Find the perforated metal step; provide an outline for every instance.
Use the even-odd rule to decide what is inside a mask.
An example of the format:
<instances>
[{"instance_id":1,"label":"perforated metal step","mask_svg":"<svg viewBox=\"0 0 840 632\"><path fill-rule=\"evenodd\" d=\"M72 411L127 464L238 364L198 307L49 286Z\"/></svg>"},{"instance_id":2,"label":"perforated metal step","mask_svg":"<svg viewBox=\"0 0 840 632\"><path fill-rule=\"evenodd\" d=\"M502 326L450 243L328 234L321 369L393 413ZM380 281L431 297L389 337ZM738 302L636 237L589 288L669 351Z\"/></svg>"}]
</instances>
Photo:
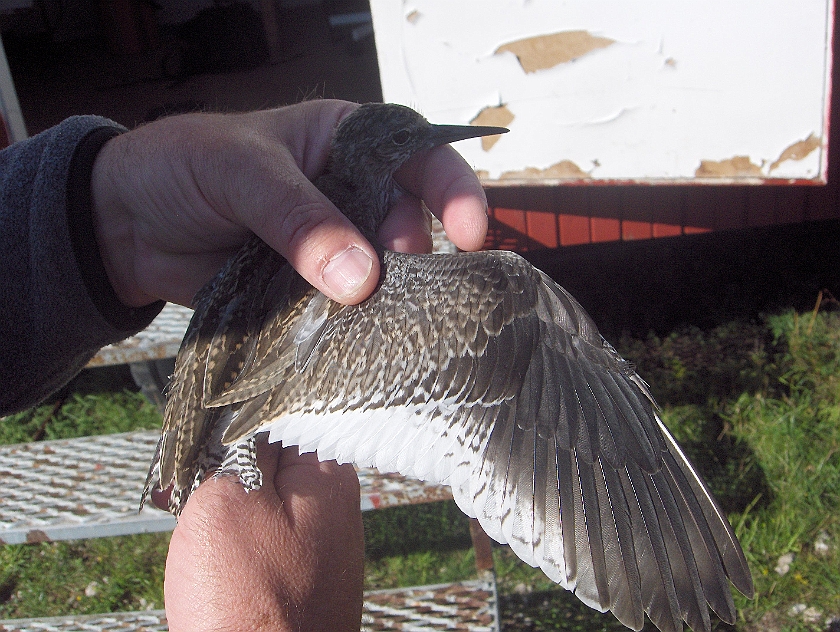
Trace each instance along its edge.
<instances>
[{"instance_id":1,"label":"perforated metal step","mask_svg":"<svg viewBox=\"0 0 840 632\"><path fill-rule=\"evenodd\" d=\"M107 614L41 618L35 618L0 621L0 631L5 632L101 632L110 631L129 632L168 632L168 626L164 610L155 611L116 613Z\"/></svg>"},{"instance_id":2,"label":"perforated metal step","mask_svg":"<svg viewBox=\"0 0 840 632\"><path fill-rule=\"evenodd\" d=\"M175 524L174 518L166 512L147 507L138 513L137 508L148 468L159 437L156 431L140 431L119 434L23 444L0 446L0 533L0 544L89 538L171 530ZM393 474L381 474L372 469L360 469L359 473L362 489L362 510L451 499L449 487L431 485Z\"/></svg>"},{"instance_id":3,"label":"perforated metal step","mask_svg":"<svg viewBox=\"0 0 840 632\"><path fill-rule=\"evenodd\" d=\"M492 578L485 581L480 580L392 590L373 591L366 594L361 627L362 632L377 632L383 630L427 631L438 630L457 630L475 632L497 632L499 628L496 585Z\"/></svg>"},{"instance_id":4,"label":"perforated metal step","mask_svg":"<svg viewBox=\"0 0 840 632\"><path fill-rule=\"evenodd\" d=\"M194 310L172 303L167 303L161 312L145 330L120 342L104 347L88 362L88 367L97 367L148 361L175 357Z\"/></svg>"},{"instance_id":5,"label":"perforated metal step","mask_svg":"<svg viewBox=\"0 0 840 632\"><path fill-rule=\"evenodd\" d=\"M467 581L458 583L371 592L365 595L361 628L363 632L376 632L382 630L421 631L452 630L475 632L494 632L498 630L498 620L494 582ZM165 612L161 610L149 611L0 621L0 632L164 632L168 630Z\"/></svg>"}]
</instances>

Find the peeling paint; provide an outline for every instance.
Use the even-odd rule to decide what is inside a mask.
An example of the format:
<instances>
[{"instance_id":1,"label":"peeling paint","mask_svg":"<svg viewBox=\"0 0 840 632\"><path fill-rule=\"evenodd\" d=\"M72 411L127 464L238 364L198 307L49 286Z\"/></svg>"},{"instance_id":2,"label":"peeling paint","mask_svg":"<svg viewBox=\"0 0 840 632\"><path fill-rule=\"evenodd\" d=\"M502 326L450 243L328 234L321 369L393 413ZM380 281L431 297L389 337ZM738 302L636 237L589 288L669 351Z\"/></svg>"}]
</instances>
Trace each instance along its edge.
<instances>
[{"instance_id":1,"label":"peeling paint","mask_svg":"<svg viewBox=\"0 0 840 632\"><path fill-rule=\"evenodd\" d=\"M780 155L778 159L771 164L769 170L772 171L781 165L785 161L790 160L794 160L798 161L803 159L816 149L820 147L822 142L820 138L811 133L807 139L794 143L785 149Z\"/></svg>"},{"instance_id":2,"label":"peeling paint","mask_svg":"<svg viewBox=\"0 0 840 632\"><path fill-rule=\"evenodd\" d=\"M590 174L582 170L578 165L571 161L567 160L563 160L542 170L532 167L527 167L523 170L509 171L503 172L499 178L503 180L510 179L587 179L591 178Z\"/></svg>"},{"instance_id":3,"label":"peeling paint","mask_svg":"<svg viewBox=\"0 0 840 632\"><path fill-rule=\"evenodd\" d=\"M370 0L384 100L412 106L436 123L467 124L484 108L505 105L515 117L509 134L492 146L492 139L463 141L457 149L474 168L488 174L486 183L508 186L520 183L510 177L500 181L501 173L541 169L568 159L591 175L582 183L685 183L705 180L715 184L758 184L768 181L817 184L825 181L832 17L830 0L749 0L711 5L700 0L676 5L665 0L643 3L482 0L480 11L471 3L413 0L409 3L386 0ZM811 134L822 141L816 152L800 144L781 157L782 150ZM748 155L748 161L725 160Z\"/></svg>"},{"instance_id":4,"label":"peeling paint","mask_svg":"<svg viewBox=\"0 0 840 632\"><path fill-rule=\"evenodd\" d=\"M605 48L615 43L612 39L592 35L587 31L579 30L561 32L516 40L498 47L493 54L508 52L513 53L526 73L531 73L573 61L595 50Z\"/></svg>"},{"instance_id":5,"label":"peeling paint","mask_svg":"<svg viewBox=\"0 0 840 632\"><path fill-rule=\"evenodd\" d=\"M29 531L26 536L26 542L30 544L34 544L46 542L50 542L51 540L49 536L42 530L35 529Z\"/></svg>"},{"instance_id":6,"label":"peeling paint","mask_svg":"<svg viewBox=\"0 0 840 632\"><path fill-rule=\"evenodd\" d=\"M736 156L732 158L720 161L702 160L700 165L695 172L695 176L699 178L721 178L744 177L763 177L761 167L751 162L748 156Z\"/></svg>"},{"instance_id":7,"label":"peeling paint","mask_svg":"<svg viewBox=\"0 0 840 632\"><path fill-rule=\"evenodd\" d=\"M485 126L507 127L515 118L514 114L504 104L496 107L488 107L481 110L470 122L473 125ZM481 143L483 151L489 151L501 137L501 135L493 135L481 137Z\"/></svg>"}]
</instances>

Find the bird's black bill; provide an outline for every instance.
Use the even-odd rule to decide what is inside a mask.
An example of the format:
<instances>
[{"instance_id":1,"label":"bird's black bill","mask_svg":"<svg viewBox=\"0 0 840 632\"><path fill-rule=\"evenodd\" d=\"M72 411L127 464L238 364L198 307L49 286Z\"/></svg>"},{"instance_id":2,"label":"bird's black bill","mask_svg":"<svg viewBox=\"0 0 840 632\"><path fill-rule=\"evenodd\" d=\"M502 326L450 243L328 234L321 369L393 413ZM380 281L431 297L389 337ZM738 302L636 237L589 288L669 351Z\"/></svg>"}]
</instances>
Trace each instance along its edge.
<instances>
[{"instance_id":1,"label":"bird's black bill","mask_svg":"<svg viewBox=\"0 0 840 632\"><path fill-rule=\"evenodd\" d=\"M430 139L435 146L452 143L458 141L471 138L507 133L509 129L501 127L481 126L433 125L431 127Z\"/></svg>"}]
</instances>

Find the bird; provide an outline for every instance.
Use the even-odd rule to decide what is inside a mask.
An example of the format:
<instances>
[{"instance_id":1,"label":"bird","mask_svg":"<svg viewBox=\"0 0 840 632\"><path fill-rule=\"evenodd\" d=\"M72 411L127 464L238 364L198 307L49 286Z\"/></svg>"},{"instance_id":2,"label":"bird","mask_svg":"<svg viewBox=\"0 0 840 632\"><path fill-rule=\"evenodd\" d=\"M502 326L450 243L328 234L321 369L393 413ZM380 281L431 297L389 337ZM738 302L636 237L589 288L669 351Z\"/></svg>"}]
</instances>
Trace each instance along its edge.
<instances>
[{"instance_id":1,"label":"bird","mask_svg":"<svg viewBox=\"0 0 840 632\"><path fill-rule=\"evenodd\" d=\"M280 441L328 461L351 462L451 486L455 503L493 538L598 611L611 611L625 627L641 630L645 613L662 632L711 630L710 609L731 624L736 615L730 582L747 597L753 596L752 575L737 537L711 492L662 421L648 385L600 334L594 322L567 291L516 253L501 251L442 254L403 254L378 248L382 271L376 291L359 305L339 305L311 286L275 251L253 236L194 298L195 312L181 346L170 385L162 433L143 493L144 501L152 490L168 490L169 510L177 516L194 489L209 475L236 474L247 491L259 488L263 480L255 459L257 440ZM335 128L327 169L314 182L371 241L399 191L393 173L415 153L459 140L509 131L503 128L431 124L412 108L373 102L359 107Z\"/></svg>"}]
</instances>

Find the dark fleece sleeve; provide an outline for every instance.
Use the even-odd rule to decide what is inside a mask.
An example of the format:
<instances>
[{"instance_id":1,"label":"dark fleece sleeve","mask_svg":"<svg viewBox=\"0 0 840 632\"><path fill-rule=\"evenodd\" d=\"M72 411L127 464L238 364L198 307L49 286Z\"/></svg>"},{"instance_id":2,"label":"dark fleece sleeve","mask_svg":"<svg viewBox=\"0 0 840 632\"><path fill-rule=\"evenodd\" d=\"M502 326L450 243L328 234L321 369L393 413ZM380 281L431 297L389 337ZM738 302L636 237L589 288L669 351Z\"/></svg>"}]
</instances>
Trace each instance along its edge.
<instances>
[{"instance_id":1,"label":"dark fleece sleeve","mask_svg":"<svg viewBox=\"0 0 840 632\"><path fill-rule=\"evenodd\" d=\"M145 328L163 307L163 301L136 310L121 304L109 282L95 241L90 184L92 168L97 152L108 140L126 129L102 117L75 116L40 134L0 151L0 416L34 405L68 382L102 346L123 339Z\"/></svg>"}]
</instances>

